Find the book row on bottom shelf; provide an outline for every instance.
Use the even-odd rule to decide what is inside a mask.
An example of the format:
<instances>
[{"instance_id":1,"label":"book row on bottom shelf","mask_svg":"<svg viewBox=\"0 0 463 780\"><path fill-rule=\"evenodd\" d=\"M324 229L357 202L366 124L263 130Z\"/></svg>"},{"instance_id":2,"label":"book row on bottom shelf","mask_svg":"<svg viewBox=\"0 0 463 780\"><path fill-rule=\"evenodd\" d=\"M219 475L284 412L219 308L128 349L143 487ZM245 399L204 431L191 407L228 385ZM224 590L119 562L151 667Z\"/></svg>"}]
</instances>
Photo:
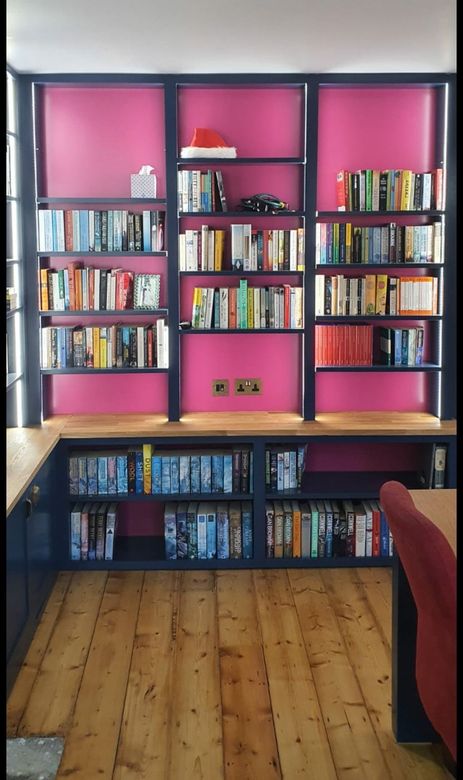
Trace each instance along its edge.
<instances>
[{"instance_id":1,"label":"book row on bottom shelf","mask_svg":"<svg viewBox=\"0 0 463 780\"><path fill-rule=\"evenodd\" d=\"M265 501L265 558L295 559L364 558L387 558L393 555L393 541L382 506L377 500L322 499L303 501ZM252 559L254 554L254 529L252 501L181 501L164 503L163 513L164 560ZM118 504L106 502L83 502L72 505L70 516L70 540L71 560L112 560L118 554ZM128 537L122 537L121 544L126 543Z\"/></svg>"},{"instance_id":2,"label":"book row on bottom shelf","mask_svg":"<svg viewBox=\"0 0 463 780\"><path fill-rule=\"evenodd\" d=\"M279 286L259 287L248 287L247 279L240 279L240 287L206 288L194 287L191 320L193 329L204 329L291 328L303 329L303 288L284 284Z\"/></svg>"},{"instance_id":3,"label":"book row on bottom shelf","mask_svg":"<svg viewBox=\"0 0 463 780\"><path fill-rule=\"evenodd\" d=\"M317 274L315 278L315 315L348 316L378 315L407 316L413 315L432 316L438 314L438 301L439 279L431 276L395 277L384 274L367 274L361 277L347 276L340 274L331 275Z\"/></svg>"}]
</instances>

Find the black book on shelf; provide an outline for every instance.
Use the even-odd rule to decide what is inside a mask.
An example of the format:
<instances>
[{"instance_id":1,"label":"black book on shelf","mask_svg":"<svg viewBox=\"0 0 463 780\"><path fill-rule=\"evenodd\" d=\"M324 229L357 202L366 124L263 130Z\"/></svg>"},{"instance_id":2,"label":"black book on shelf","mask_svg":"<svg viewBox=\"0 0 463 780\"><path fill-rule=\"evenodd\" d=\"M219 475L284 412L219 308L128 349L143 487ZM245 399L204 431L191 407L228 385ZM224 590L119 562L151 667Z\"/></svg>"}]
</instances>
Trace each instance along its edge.
<instances>
[{"instance_id":1,"label":"black book on shelf","mask_svg":"<svg viewBox=\"0 0 463 780\"><path fill-rule=\"evenodd\" d=\"M108 210L103 210L99 213L101 213L101 251L108 251Z\"/></svg>"},{"instance_id":2,"label":"black book on shelf","mask_svg":"<svg viewBox=\"0 0 463 780\"><path fill-rule=\"evenodd\" d=\"M379 211L387 211L387 183L388 177L386 171L381 171L379 181Z\"/></svg>"}]
</instances>

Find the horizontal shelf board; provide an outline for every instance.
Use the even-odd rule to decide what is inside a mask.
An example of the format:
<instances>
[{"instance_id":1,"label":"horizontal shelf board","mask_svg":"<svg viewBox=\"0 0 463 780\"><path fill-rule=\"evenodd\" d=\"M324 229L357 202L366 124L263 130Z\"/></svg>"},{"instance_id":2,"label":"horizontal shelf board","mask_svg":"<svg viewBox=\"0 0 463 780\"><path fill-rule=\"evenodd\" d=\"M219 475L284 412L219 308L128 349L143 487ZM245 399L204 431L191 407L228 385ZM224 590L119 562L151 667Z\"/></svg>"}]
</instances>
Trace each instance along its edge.
<instances>
[{"instance_id":1,"label":"horizontal shelf board","mask_svg":"<svg viewBox=\"0 0 463 780\"><path fill-rule=\"evenodd\" d=\"M317 322L341 320L339 321L347 321L358 322L362 320L374 320L378 321L389 320L428 320L435 321L443 319L442 315L421 315L417 313L413 315L315 315L315 321Z\"/></svg>"},{"instance_id":2,"label":"horizontal shelf board","mask_svg":"<svg viewBox=\"0 0 463 780\"><path fill-rule=\"evenodd\" d=\"M167 256L167 251L150 252L140 251L129 251L123 250L114 252L100 251L81 251L77 250L73 251L52 251L41 251L37 252L37 257L73 257L77 256L81 257L131 257L144 258L161 256L163 257Z\"/></svg>"},{"instance_id":3,"label":"horizontal shelf board","mask_svg":"<svg viewBox=\"0 0 463 780\"><path fill-rule=\"evenodd\" d=\"M8 373L6 379L6 388L9 389L19 380L22 378L23 374L24 373L20 372L18 373Z\"/></svg>"},{"instance_id":4,"label":"horizontal shelf board","mask_svg":"<svg viewBox=\"0 0 463 780\"><path fill-rule=\"evenodd\" d=\"M297 270L267 271L261 271L253 270L251 271L225 270L223 271L179 271L180 275L185 276L231 276L240 278L246 276L279 276L298 275L305 274L303 270L295 271Z\"/></svg>"},{"instance_id":5,"label":"horizontal shelf board","mask_svg":"<svg viewBox=\"0 0 463 780\"><path fill-rule=\"evenodd\" d=\"M353 268L357 269L362 268L376 268L380 269L395 268L411 269L414 268L431 268L435 267L440 268L444 266L444 262L398 262L396 263L318 263L314 265L318 269L347 268L349 269Z\"/></svg>"},{"instance_id":6,"label":"horizontal shelf board","mask_svg":"<svg viewBox=\"0 0 463 780\"><path fill-rule=\"evenodd\" d=\"M147 494L111 494L73 495L69 494L69 500L73 502L106 501L114 502L119 501L129 502L140 501L199 501L248 501L253 499L252 494L246 493L221 493L191 493Z\"/></svg>"},{"instance_id":7,"label":"horizontal shelf board","mask_svg":"<svg viewBox=\"0 0 463 780\"><path fill-rule=\"evenodd\" d=\"M22 305L20 306L14 308L14 309L7 311L6 316L7 319L22 311L23 307Z\"/></svg>"},{"instance_id":8,"label":"horizontal shelf board","mask_svg":"<svg viewBox=\"0 0 463 780\"><path fill-rule=\"evenodd\" d=\"M298 499L307 499L360 498L378 498L381 485L387 481L392 480L401 481L408 489L421 489L425 487L420 480L419 475L415 472L365 472L305 472L302 479L302 486L299 491L295 489L276 492L266 491L266 500L279 500L287 498Z\"/></svg>"},{"instance_id":9,"label":"horizontal shelf board","mask_svg":"<svg viewBox=\"0 0 463 780\"><path fill-rule=\"evenodd\" d=\"M160 309L145 309L103 310L58 310L40 311L39 313L40 317L71 316L83 316L87 317L100 316L129 316L158 315L156 314L167 315L169 309L165 308Z\"/></svg>"},{"instance_id":10,"label":"horizontal shelf board","mask_svg":"<svg viewBox=\"0 0 463 780\"><path fill-rule=\"evenodd\" d=\"M164 538L159 536L116 536L114 547L114 560L75 561L67 560L59 569L113 569L128 567L140 568L183 569L197 569L266 568L324 568L374 566L392 566L392 557L382 557L376 556L358 557L300 558L254 558L198 559L185 558L181 559L166 560L164 556Z\"/></svg>"},{"instance_id":11,"label":"horizontal shelf board","mask_svg":"<svg viewBox=\"0 0 463 780\"><path fill-rule=\"evenodd\" d=\"M304 334L304 329L281 329L277 328L245 329L221 329L217 328L205 329L195 329L191 328L189 329L179 330L179 334L196 334L200 335L223 334L247 334L245 333L260 334L282 333L289 334Z\"/></svg>"},{"instance_id":12,"label":"horizontal shelf board","mask_svg":"<svg viewBox=\"0 0 463 780\"><path fill-rule=\"evenodd\" d=\"M238 211L212 212L186 212L182 211L178 213L179 218L192 217L248 217L251 219L265 217L267 218L272 217L305 217L305 211L286 211L277 213L265 212L243 211L236 210Z\"/></svg>"},{"instance_id":13,"label":"horizontal shelf board","mask_svg":"<svg viewBox=\"0 0 463 780\"><path fill-rule=\"evenodd\" d=\"M425 364L413 366L391 365L371 365L373 366L355 365L347 366L341 365L319 366L314 367L316 372L339 371L372 372L395 371L440 371L443 369L436 364L425 363Z\"/></svg>"},{"instance_id":14,"label":"horizontal shelf board","mask_svg":"<svg viewBox=\"0 0 463 780\"><path fill-rule=\"evenodd\" d=\"M136 204L141 203L162 204L166 204L166 199L152 198L137 198L125 197L127 198L101 197L96 198L92 197L85 198L79 197L53 197L49 198L45 197L38 197L36 201L39 204L69 204L73 203L80 204L106 204L104 203L113 204Z\"/></svg>"},{"instance_id":15,"label":"horizontal shelf board","mask_svg":"<svg viewBox=\"0 0 463 780\"><path fill-rule=\"evenodd\" d=\"M135 373L168 373L168 368L132 368L128 367L124 368L70 368L58 369L41 369L40 371L43 375L66 374L93 374L112 373L116 374Z\"/></svg>"},{"instance_id":16,"label":"horizontal shelf board","mask_svg":"<svg viewBox=\"0 0 463 780\"><path fill-rule=\"evenodd\" d=\"M375 217L382 216L442 216L445 212L441 210L422 210L418 211L408 210L394 210L392 211L316 211L315 214L317 218L330 216L343 217L358 217L373 216Z\"/></svg>"},{"instance_id":17,"label":"horizontal shelf board","mask_svg":"<svg viewBox=\"0 0 463 780\"><path fill-rule=\"evenodd\" d=\"M192 158L183 158L177 158L177 165L208 165L221 166L222 164L229 165L269 164L305 164L305 159L301 157L252 157L230 158L208 158L204 157Z\"/></svg>"}]
</instances>

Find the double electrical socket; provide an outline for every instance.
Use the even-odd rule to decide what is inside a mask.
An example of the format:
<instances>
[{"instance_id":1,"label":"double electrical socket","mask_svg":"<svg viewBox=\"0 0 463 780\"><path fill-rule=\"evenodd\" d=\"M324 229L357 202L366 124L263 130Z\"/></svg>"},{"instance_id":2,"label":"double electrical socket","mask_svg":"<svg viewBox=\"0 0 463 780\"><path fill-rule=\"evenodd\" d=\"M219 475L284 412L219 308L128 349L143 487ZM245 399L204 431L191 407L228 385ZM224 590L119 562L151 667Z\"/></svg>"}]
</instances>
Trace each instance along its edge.
<instances>
[{"instance_id":1,"label":"double electrical socket","mask_svg":"<svg viewBox=\"0 0 463 780\"><path fill-rule=\"evenodd\" d=\"M234 380L234 395L258 395L262 394L262 381L258 378L238 378ZM217 379L212 381L212 394L215 396L229 396L229 380L225 379Z\"/></svg>"}]
</instances>

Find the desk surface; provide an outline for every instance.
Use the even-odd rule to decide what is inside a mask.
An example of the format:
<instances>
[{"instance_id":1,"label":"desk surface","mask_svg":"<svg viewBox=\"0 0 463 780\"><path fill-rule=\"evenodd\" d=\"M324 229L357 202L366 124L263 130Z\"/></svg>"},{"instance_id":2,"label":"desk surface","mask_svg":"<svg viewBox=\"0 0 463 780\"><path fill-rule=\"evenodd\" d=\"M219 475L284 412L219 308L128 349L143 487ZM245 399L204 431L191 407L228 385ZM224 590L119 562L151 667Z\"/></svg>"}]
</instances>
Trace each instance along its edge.
<instances>
[{"instance_id":1,"label":"desk surface","mask_svg":"<svg viewBox=\"0 0 463 780\"><path fill-rule=\"evenodd\" d=\"M416 508L430 519L445 535L456 555L456 489L433 489L431 490L410 490L409 492L415 504Z\"/></svg>"}]
</instances>

